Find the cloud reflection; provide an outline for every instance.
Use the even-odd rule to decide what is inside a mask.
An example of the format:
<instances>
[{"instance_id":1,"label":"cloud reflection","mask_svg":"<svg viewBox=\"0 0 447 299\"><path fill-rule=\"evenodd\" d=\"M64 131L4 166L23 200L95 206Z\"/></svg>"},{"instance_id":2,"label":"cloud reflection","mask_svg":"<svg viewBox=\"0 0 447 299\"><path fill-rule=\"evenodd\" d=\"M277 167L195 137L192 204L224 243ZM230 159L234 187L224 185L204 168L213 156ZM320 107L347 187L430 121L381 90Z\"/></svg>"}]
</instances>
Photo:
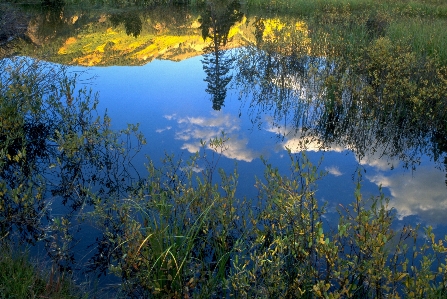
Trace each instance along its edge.
<instances>
[{"instance_id":1,"label":"cloud reflection","mask_svg":"<svg viewBox=\"0 0 447 299\"><path fill-rule=\"evenodd\" d=\"M269 125L266 129L266 131L274 133L281 136L285 136L285 141L280 144L283 149L289 149L293 153L298 153L302 151L312 151L316 152L321 151L329 151L342 152L347 149L339 145L333 144L324 144L322 140L321 140L316 137L306 136L302 131L302 129L299 129L293 132L288 132L285 128Z\"/></svg>"},{"instance_id":2,"label":"cloud reflection","mask_svg":"<svg viewBox=\"0 0 447 299\"><path fill-rule=\"evenodd\" d=\"M361 158L357 157L356 158L360 165L367 165L375 168L375 169L384 171L389 170L393 168L400 163L397 157L389 157L388 155L384 154L385 150L383 150L379 148L379 149L372 153L367 153L362 157Z\"/></svg>"},{"instance_id":3,"label":"cloud reflection","mask_svg":"<svg viewBox=\"0 0 447 299\"><path fill-rule=\"evenodd\" d=\"M341 176L343 174L339 169L337 166L331 166L329 167L325 167L325 169L328 173L338 177L339 176Z\"/></svg>"},{"instance_id":4,"label":"cloud reflection","mask_svg":"<svg viewBox=\"0 0 447 299\"><path fill-rule=\"evenodd\" d=\"M169 130L173 127L169 126L168 127L161 129L157 129L156 131L157 133L161 133L165 131Z\"/></svg>"},{"instance_id":5,"label":"cloud reflection","mask_svg":"<svg viewBox=\"0 0 447 299\"><path fill-rule=\"evenodd\" d=\"M280 136L284 136L285 141L280 144L280 149L289 149L293 153L298 153L302 151L316 152L323 151L329 151L339 153L348 150L353 152L356 159L360 165L369 166L381 171L390 170L400 163L399 162L398 158L386 155L386 150L381 148L377 148L373 151L369 152L366 151L361 153L356 152L355 147L348 144L338 144L335 142L328 142L321 139L317 136L310 136L305 134L301 128L295 131L291 132L280 126L273 126L271 121L269 121L269 125L265 130L276 134ZM335 174L328 170L331 174Z\"/></svg>"},{"instance_id":6,"label":"cloud reflection","mask_svg":"<svg viewBox=\"0 0 447 299\"><path fill-rule=\"evenodd\" d=\"M447 190L444 173L440 170L426 167L422 167L417 169L414 173L398 174L387 176L380 174L373 176L365 176L372 182L376 184L389 189L392 196L390 203L397 211L400 220L407 216L416 215L423 221L431 225L446 224L447 220L445 216L447 211Z\"/></svg>"},{"instance_id":7,"label":"cloud reflection","mask_svg":"<svg viewBox=\"0 0 447 299\"><path fill-rule=\"evenodd\" d=\"M216 111L213 112L211 117L178 117L176 114L164 116L166 119L176 121L179 125L175 135L175 139L185 141L181 148L193 153L199 151L201 147L201 140L206 141L221 136L221 132L224 132L229 139L225 143L225 150L222 154L226 157L232 159L249 162L260 156L260 153L254 150L248 148L248 139L239 136L240 126L240 120L232 115Z\"/></svg>"}]
</instances>

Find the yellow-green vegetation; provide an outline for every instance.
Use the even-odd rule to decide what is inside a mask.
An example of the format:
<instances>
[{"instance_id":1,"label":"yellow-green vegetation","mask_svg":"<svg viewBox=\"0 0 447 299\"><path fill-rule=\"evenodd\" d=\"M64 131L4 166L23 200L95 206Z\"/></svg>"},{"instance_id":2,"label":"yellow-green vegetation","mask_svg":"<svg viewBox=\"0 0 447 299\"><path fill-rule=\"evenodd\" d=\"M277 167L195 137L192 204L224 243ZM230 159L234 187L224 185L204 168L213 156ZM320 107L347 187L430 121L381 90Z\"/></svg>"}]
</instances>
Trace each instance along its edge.
<instances>
[{"instance_id":1,"label":"yellow-green vegetation","mask_svg":"<svg viewBox=\"0 0 447 299\"><path fill-rule=\"evenodd\" d=\"M17 252L18 247L13 249L6 246L2 246L0 252L0 298L4 299L35 298L64 299L87 298L86 294L83 295L75 284L68 275L45 267L41 264L31 262L29 256L25 253Z\"/></svg>"},{"instance_id":2,"label":"yellow-green vegetation","mask_svg":"<svg viewBox=\"0 0 447 299\"><path fill-rule=\"evenodd\" d=\"M98 28L86 28L82 31L78 32L76 36L67 38L64 43L59 49L57 54L64 56L63 60L69 64L86 65L90 66L99 65L121 64L124 62L130 64L143 64L151 61L156 58L161 59L167 59L177 61L202 54L209 41L203 39L198 28L198 24L197 18L191 20L179 29L169 29L163 23L147 19L145 21L151 30L148 31L144 30L136 37L129 34L122 25L116 27L101 26ZM230 42L226 48L235 48L241 45L240 40L244 37L239 37L241 24L237 24L231 28L229 36ZM50 58L58 61L58 57Z\"/></svg>"},{"instance_id":3,"label":"yellow-green vegetation","mask_svg":"<svg viewBox=\"0 0 447 299\"><path fill-rule=\"evenodd\" d=\"M265 14L265 10L277 13L300 18L305 21L312 30L310 36L321 43L329 43L328 47L335 47L339 44L350 43L355 47L368 42L373 38L385 36L394 42L404 42L412 48L415 53L431 56L446 62L447 58L445 43L447 39L447 34L444 29L447 21L447 4L443 1L392 1L370 0L344 0L314 1L300 0L296 1L282 0L262 1L252 0L247 2L247 6L252 9L256 8L260 9L259 15ZM338 56L345 53L337 53Z\"/></svg>"},{"instance_id":4,"label":"yellow-green vegetation","mask_svg":"<svg viewBox=\"0 0 447 299\"><path fill-rule=\"evenodd\" d=\"M347 11L354 13L358 12L367 11L386 10L397 14L414 16L415 15L421 15L437 17L447 17L447 6L445 2L440 0L393 1L379 0L317 0L313 1L303 0L248 0L246 5L252 8L260 8L269 10L296 13L303 15L311 15L323 11L336 11L340 12Z\"/></svg>"},{"instance_id":5,"label":"yellow-green vegetation","mask_svg":"<svg viewBox=\"0 0 447 299\"><path fill-rule=\"evenodd\" d=\"M403 227L396 230L392 229L394 213L383 196L363 199L359 182L352 205L340 209L340 223L328 227L324 220L325 208L318 203L315 194L318 180L322 174L304 155L291 156L290 174L282 174L267 162L264 178L257 180L258 199L239 199L235 195L239 179L237 171L229 174L219 170L220 184L213 183L214 169L208 169L200 176L192 171L200 160L205 159L213 166L215 162L204 150L189 161L183 172L177 171L180 165L168 156L162 168L156 168L151 161L148 165L148 176L141 188L124 200L112 205L99 203L91 216L95 219L108 219L102 227L110 242L112 262L110 268L113 273L125 279L124 289L129 296L157 298L220 298L224 297L245 298L385 298L439 298L446 295L445 285L447 270L445 263L447 248L444 240L437 240L429 227L423 235L428 241L421 241L418 228ZM225 151L225 136L210 141L209 146L218 152ZM110 216L116 213L116 218Z\"/></svg>"},{"instance_id":6,"label":"yellow-green vegetation","mask_svg":"<svg viewBox=\"0 0 447 299\"><path fill-rule=\"evenodd\" d=\"M447 21L447 4L440 1L333 0L329 1L285 0L251 0L243 3L242 9L247 15L240 23L232 24L225 49L240 47L256 42L259 38L254 34L259 28L260 20L265 23L262 37L267 41L272 38L273 28L278 38L286 39L292 28L297 32L301 32L306 47L311 42L314 46L310 56L346 55L346 51L360 49L379 37L389 38L393 43L407 44L417 55L430 57L445 62L447 61L447 33L444 29ZM38 17L30 23L33 35L31 39L42 47L37 49L30 49L28 45L21 45L25 54L43 56L50 60L70 64L93 65L139 65L150 62L153 58L180 60L202 54L203 49L208 46L209 41L203 41L200 20L208 8L217 6L211 1L200 1L187 4L188 9L181 9L177 6L161 5L145 8L147 3L135 3L131 7L98 11L94 10L89 16L82 12L66 10L60 18ZM60 37L54 33L53 27L64 28ZM219 3L221 11L231 1ZM289 27L286 33L282 33L285 23ZM51 24L55 19L59 19L58 24Z\"/></svg>"}]
</instances>

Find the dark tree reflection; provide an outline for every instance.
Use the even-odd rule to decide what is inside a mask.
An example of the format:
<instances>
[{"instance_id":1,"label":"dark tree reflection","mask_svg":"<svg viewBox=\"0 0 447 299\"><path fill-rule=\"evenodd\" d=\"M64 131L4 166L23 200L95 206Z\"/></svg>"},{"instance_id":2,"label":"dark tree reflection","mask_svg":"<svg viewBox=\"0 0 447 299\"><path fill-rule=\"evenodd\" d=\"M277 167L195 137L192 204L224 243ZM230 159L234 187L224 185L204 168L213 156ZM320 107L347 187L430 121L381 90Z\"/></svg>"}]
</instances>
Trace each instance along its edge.
<instances>
[{"instance_id":1,"label":"dark tree reflection","mask_svg":"<svg viewBox=\"0 0 447 299\"><path fill-rule=\"evenodd\" d=\"M78 241L76 234L81 228L78 219L84 208L94 206L97 201L117 200L129 192L138 176L131 163L131 157L135 154L126 142L127 138L138 134L136 127L131 126L120 134L110 131L110 119L106 116L98 117L96 109L97 97L86 89L76 87L77 77L73 75L68 75L63 67L59 67L25 58L17 58L0 61L0 67L5 70L0 77L0 239L18 243L34 243L40 240L44 241L49 256L64 270L69 269L74 259L74 253L71 249ZM137 146L132 148L138 151L144 141L141 135L137 139ZM63 216L53 214L51 208L53 204L59 211L64 211Z\"/></svg>"},{"instance_id":2,"label":"dark tree reflection","mask_svg":"<svg viewBox=\"0 0 447 299\"><path fill-rule=\"evenodd\" d=\"M293 51L299 47L292 45L301 38L292 39L294 35L293 26L285 25L282 31L277 30L273 39L265 36L265 22L258 20L255 27L256 44L240 49L235 83L242 91L242 98L250 103L252 120L260 124L267 114L271 126L284 138L292 138L301 142L300 146L303 150L311 142L327 149L335 146L353 150L360 160L365 156L386 157L403 161L406 166L413 167L418 164L422 155L427 155L442 163L446 154L445 142L447 135L445 124L447 120L446 87L442 82L446 77L446 68L439 65L434 61L419 58L407 48L393 44L385 38L379 38L371 42L368 48L361 50L359 56L328 58L311 56L305 51Z\"/></svg>"},{"instance_id":3,"label":"dark tree reflection","mask_svg":"<svg viewBox=\"0 0 447 299\"><path fill-rule=\"evenodd\" d=\"M141 34L142 28L142 22L138 12L132 11L128 11L126 12L121 13L117 14L114 14L110 16L110 20L113 26L115 27L121 24L124 24L126 30L126 34L129 35L133 35L131 36L137 37Z\"/></svg>"},{"instance_id":4,"label":"dark tree reflection","mask_svg":"<svg viewBox=\"0 0 447 299\"><path fill-rule=\"evenodd\" d=\"M241 8L239 1L220 2L217 1L208 3L207 8L201 20L201 28L203 40L211 39L210 43L204 50L203 68L207 76L204 80L208 83L206 91L212 96L213 110L220 110L224 103L226 96L228 83L232 80L232 76L228 74L232 66L234 60L229 53L223 50L227 42L230 29L235 23L242 20L243 14L240 10Z\"/></svg>"},{"instance_id":5,"label":"dark tree reflection","mask_svg":"<svg viewBox=\"0 0 447 299\"><path fill-rule=\"evenodd\" d=\"M31 23L33 27L37 28L37 35L40 41L46 41L51 39L57 36L61 36L65 35L70 31L69 26L68 17L66 13L65 4L62 0L43 0L40 7L41 12L38 18L34 19Z\"/></svg>"}]
</instances>

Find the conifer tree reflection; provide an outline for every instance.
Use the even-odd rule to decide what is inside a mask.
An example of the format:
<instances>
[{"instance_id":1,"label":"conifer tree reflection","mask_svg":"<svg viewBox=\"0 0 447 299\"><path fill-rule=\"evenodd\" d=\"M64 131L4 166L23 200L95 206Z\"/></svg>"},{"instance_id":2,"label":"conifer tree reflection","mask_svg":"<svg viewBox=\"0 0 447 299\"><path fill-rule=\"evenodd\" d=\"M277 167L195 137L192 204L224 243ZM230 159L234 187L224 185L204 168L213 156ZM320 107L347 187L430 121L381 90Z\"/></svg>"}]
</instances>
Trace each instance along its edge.
<instances>
[{"instance_id":1,"label":"conifer tree reflection","mask_svg":"<svg viewBox=\"0 0 447 299\"><path fill-rule=\"evenodd\" d=\"M55 37L67 30L68 24L64 21L66 21L65 4L62 0L42 0L40 8L42 12L41 16L33 21L33 25L38 28L38 35L41 40L47 40Z\"/></svg>"},{"instance_id":2,"label":"conifer tree reflection","mask_svg":"<svg viewBox=\"0 0 447 299\"><path fill-rule=\"evenodd\" d=\"M204 48L203 68L207 76L204 80L208 83L206 91L212 96L213 110L220 110L224 103L226 96L227 86L233 77L228 74L232 66L234 59L226 52L222 49L226 44L228 40L228 36L231 26L242 19L243 14L240 10L240 5L239 1L222 2L218 1L209 1L207 8L201 21L202 36L204 40L211 39L210 44Z\"/></svg>"},{"instance_id":3,"label":"conifer tree reflection","mask_svg":"<svg viewBox=\"0 0 447 299\"><path fill-rule=\"evenodd\" d=\"M137 37L141 34L142 28L142 22L137 12L131 11L111 15L110 20L113 26L116 27L121 24L124 24L126 30L126 34L130 36L131 35L135 36L133 37Z\"/></svg>"}]
</instances>

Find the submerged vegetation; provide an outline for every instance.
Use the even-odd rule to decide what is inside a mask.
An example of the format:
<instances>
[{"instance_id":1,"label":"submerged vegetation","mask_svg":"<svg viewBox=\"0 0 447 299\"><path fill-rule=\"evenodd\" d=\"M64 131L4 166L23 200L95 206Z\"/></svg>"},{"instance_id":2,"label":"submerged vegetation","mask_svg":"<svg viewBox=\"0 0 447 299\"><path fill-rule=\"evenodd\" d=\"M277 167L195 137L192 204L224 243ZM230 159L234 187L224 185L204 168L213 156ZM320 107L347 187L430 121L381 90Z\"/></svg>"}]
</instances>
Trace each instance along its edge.
<instances>
[{"instance_id":1,"label":"submerged vegetation","mask_svg":"<svg viewBox=\"0 0 447 299\"><path fill-rule=\"evenodd\" d=\"M329 147L336 142L362 156L369 151L398 156L410 165L417 159L416 150L429 152L436 161L445 155L447 130L447 59L445 31L438 28L445 25L447 10L443 1L391 2L366 0L348 1L264 1L248 0L246 7L268 9L268 13L253 13L245 18L239 4L231 1L216 12L209 6L197 17L182 18L178 34L167 34L174 30L161 21L145 22L128 20L131 14L116 13L98 36L88 25L79 49L69 48L80 40L64 32L64 45L56 48L58 55L70 55L79 50L86 63L96 64L95 54L120 50L153 56L175 44L176 54L186 55L181 47L195 32L206 46L203 64L214 109L219 110L224 103L227 86L234 76L234 83L251 102L255 121L257 110L271 110L278 132L301 137L303 147L290 149L290 171L285 175L264 159L264 177L256 179L257 198L239 198L236 192L240 179L236 168L228 174L219 168L219 159L226 152L228 140L225 133L201 144L202 148L188 160L167 155L162 162L147 160L146 173L137 173L132 159L147 142L135 124L119 132L112 130L109 115L100 116L96 110L98 97L81 84L82 74L71 74L64 68L29 58L13 58L0 60L0 238L3 248L43 245L55 273L63 277L82 269L85 273L116 276L121 282L116 296L143 298L349 298L441 298L447 296L447 235L437 239L430 227L395 227L396 212L384 194L367 198L362 197L362 175L358 173L354 201L348 206L340 206L338 223L328 222L326 207L317 200L315 193L323 173L299 150L318 139L320 148ZM3 271L10 264L28 276L37 288L46 288L39 273L25 261L26 257L7 254L0 261ZM241 58L227 56L226 48L238 31L246 46L238 51ZM102 3L112 5L149 5L150 1ZM288 133L282 125L290 114L293 120ZM0 291L10 285L1 271ZM280 18L273 14L286 9L294 14ZM108 42L97 37L108 34L118 40ZM152 29L152 39L137 39ZM80 240L83 232L93 229L95 233ZM40 292L27 294L18 296L40 296ZM133 49L121 44L128 39ZM234 75L229 74L230 66L236 66ZM254 24L249 30L242 24ZM89 251L84 257L76 253Z\"/></svg>"}]
</instances>

